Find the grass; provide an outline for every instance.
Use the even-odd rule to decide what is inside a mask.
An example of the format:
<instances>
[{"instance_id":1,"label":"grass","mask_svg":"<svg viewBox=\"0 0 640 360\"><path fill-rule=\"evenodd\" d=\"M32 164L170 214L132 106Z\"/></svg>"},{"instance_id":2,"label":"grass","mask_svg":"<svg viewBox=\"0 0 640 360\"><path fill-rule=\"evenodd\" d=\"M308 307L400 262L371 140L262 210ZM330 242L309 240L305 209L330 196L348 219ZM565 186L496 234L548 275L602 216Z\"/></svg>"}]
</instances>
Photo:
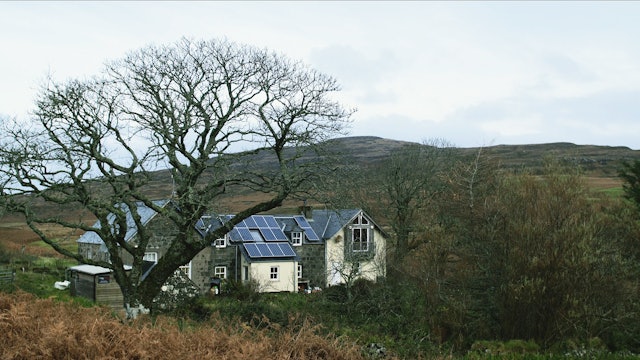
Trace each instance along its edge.
<instances>
[{"instance_id":1,"label":"grass","mask_svg":"<svg viewBox=\"0 0 640 360\"><path fill-rule=\"evenodd\" d=\"M599 192L604 194L612 198L622 198L624 194L624 191L622 187L615 187L611 188L605 188L598 190Z\"/></svg>"},{"instance_id":2,"label":"grass","mask_svg":"<svg viewBox=\"0 0 640 360\"><path fill-rule=\"evenodd\" d=\"M75 240L65 239L63 240L57 239L58 243L65 249L71 252L77 252L78 246L77 242ZM31 246L42 248L46 248L47 250L51 249L51 246L43 241L42 240L38 240L30 243Z\"/></svg>"}]
</instances>

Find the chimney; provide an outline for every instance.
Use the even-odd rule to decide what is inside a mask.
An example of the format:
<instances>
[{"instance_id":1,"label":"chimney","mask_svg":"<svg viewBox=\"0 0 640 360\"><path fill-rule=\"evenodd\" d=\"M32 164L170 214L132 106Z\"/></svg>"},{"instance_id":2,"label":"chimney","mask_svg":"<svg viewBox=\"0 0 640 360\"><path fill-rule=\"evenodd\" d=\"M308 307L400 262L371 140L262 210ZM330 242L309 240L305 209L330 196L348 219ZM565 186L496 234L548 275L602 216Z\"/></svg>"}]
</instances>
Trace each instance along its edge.
<instances>
[{"instance_id":1,"label":"chimney","mask_svg":"<svg viewBox=\"0 0 640 360\"><path fill-rule=\"evenodd\" d=\"M311 220L312 218L312 209L314 209L310 206L308 206L306 200L304 200L303 205L299 207L299 213L301 213L306 219Z\"/></svg>"}]
</instances>

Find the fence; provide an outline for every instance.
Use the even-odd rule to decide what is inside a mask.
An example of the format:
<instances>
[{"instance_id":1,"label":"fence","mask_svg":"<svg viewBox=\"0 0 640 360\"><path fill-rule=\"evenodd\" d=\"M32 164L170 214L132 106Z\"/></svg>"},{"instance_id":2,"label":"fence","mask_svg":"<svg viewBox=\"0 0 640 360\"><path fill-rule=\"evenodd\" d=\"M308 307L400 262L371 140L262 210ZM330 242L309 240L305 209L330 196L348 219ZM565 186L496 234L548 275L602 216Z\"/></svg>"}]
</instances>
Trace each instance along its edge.
<instances>
[{"instance_id":1,"label":"fence","mask_svg":"<svg viewBox=\"0 0 640 360\"><path fill-rule=\"evenodd\" d=\"M12 283L15 279L15 271L10 269L0 269L0 284L5 283Z\"/></svg>"}]
</instances>

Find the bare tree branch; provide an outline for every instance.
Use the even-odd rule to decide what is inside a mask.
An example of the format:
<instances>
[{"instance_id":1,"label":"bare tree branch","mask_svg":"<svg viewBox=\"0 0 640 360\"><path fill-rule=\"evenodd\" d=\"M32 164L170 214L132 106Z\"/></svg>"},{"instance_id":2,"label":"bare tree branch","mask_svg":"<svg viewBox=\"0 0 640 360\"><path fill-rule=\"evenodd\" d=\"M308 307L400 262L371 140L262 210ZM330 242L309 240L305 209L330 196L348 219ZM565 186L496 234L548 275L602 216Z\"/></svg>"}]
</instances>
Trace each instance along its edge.
<instances>
[{"instance_id":1,"label":"bare tree branch","mask_svg":"<svg viewBox=\"0 0 640 360\"><path fill-rule=\"evenodd\" d=\"M0 179L3 183L2 196L13 211L24 213L29 224L40 237L58 251L86 263L97 263L65 250L39 227L44 224L57 224L68 228L95 232L103 240L110 255L110 263L101 264L113 269L125 296L125 305L141 303L149 306L167 277L209 245L209 241L194 238L194 225L229 185L265 192L270 198L239 213L233 221L279 206L287 198L311 189L306 183L320 172L303 158L309 154L297 149L302 145L312 145L345 131L351 113L329 97L339 89L334 79L274 53L225 41L195 41L183 39L172 45L147 47L107 64L105 70L95 78L58 83L52 81L41 89L34 116L27 125L12 121L3 124L0 139ZM146 206L174 225L176 232L168 256L163 257L145 280L139 282L145 249L152 237L138 213L138 206ZM171 206L162 207L146 194L150 171L167 165L175 183ZM84 221L38 214L32 205L35 200L83 210L97 219L101 227L88 226ZM257 154L265 154L276 165L267 170L250 164ZM131 275L125 275L123 252L129 253L133 259ZM137 230L135 244L125 237L132 225ZM233 152L239 144L257 150L245 152Z\"/></svg>"}]
</instances>

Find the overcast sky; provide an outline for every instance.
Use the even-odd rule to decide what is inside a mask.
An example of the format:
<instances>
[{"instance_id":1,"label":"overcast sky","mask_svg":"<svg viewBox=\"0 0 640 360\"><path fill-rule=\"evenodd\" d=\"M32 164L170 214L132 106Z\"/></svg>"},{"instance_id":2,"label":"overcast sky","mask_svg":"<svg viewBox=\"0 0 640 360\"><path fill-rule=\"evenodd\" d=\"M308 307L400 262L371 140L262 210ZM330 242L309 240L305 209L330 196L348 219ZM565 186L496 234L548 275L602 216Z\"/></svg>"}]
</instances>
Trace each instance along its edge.
<instances>
[{"instance_id":1,"label":"overcast sky","mask_svg":"<svg viewBox=\"0 0 640 360\"><path fill-rule=\"evenodd\" d=\"M127 52L151 44L173 43L184 36L196 39L226 38L236 42L269 48L335 77L342 86L341 101L348 107L357 108L350 135L372 135L393 139L419 142L433 138L441 138L461 147L488 145L567 142L640 148L640 2L569 1L563 2L417 2L356 1L352 2L168 2L0 2L0 115L23 118L28 116L38 87L49 74L58 80L86 77L98 73L105 61L118 59Z\"/></svg>"}]
</instances>

